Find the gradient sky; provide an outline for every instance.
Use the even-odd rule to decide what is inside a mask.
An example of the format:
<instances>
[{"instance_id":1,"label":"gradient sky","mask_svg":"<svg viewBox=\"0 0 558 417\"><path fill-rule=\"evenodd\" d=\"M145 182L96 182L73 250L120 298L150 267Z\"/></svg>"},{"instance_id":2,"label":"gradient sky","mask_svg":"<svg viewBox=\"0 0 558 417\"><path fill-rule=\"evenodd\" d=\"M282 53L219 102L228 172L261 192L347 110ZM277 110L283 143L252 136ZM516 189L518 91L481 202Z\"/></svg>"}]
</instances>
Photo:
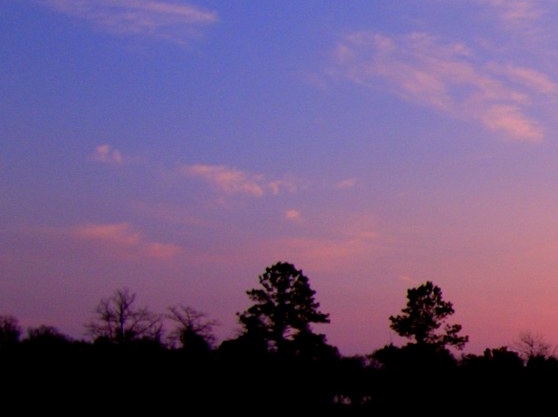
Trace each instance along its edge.
<instances>
[{"instance_id":1,"label":"gradient sky","mask_svg":"<svg viewBox=\"0 0 558 417\"><path fill-rule=\"evenodd\" d=\"M98 302L125 286L137 295L136 304L162 314L171 305L186 304L220 323L214 330L219 341L235 336L239 328L235 314L250 306L246 291L258 286L258 276L276 261L291 262L308 276L322 311L330 314L331 323L313 328L346 355L366 354L389 343L404 343L389 328L389 316L400 313L406 302L406 290L430 279L456 308L450 322L461 324L469 340L466 353L512 344L524 331L539 334L554 347L558 340L558 2L528 0L350 0L252 0L4 0L0 6L0 313L16 316L23 327L50 324L69 336L81 338Z\"/></svg>"}]
</instances>

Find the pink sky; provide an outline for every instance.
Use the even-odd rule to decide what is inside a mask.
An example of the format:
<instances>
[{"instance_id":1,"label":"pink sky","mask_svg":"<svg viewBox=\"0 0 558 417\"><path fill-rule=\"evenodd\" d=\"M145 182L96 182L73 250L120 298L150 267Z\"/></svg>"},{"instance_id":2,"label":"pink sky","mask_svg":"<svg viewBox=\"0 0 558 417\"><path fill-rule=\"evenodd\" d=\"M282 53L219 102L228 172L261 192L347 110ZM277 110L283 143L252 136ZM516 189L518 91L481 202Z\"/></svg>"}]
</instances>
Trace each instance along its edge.
<instances>
[{"instance_id":1,"label":"pink sky","mask_svg":"<svg viewBox=\"0 0 558 417\"><path fill-rule=\"evenodd\" d=\"M246 291L258 285L257 276L276 261L290 262L305 272L330 323L317 328L344 354L366 354L390 342L403 343L389 328L389 318L405 307L407 289L432 280L457 311L451 320L463 325L463 333L469 335L468 353L512 344L525 330L540 335L552 346L558 344L558 277L558 144L557 140L558 82L555 17L558 5L541 1L439 0L383 2L271 2L266 0L247 5L202 1L139 0L131 1L23 0L3 3L0 82L2 87L0 151L0 314L15 315L24 327L48 324L71 336L80 337L98 302L125 286L137 295L137 303L161 314L171 305L189 305L221 323L215 330L220 341L237 335L236 314L249 306Z\"/></svg>"}]
</instances>

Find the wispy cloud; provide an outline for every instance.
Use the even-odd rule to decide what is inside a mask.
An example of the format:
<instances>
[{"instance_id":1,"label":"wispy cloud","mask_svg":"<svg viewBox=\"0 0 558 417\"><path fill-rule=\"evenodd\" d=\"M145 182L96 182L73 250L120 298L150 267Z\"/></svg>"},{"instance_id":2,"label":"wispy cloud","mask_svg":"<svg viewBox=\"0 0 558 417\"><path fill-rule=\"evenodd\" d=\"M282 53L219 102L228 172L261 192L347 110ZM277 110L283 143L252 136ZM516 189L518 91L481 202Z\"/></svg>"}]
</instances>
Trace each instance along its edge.
<instances>
[{"instance_id":1,"label":"wispy cloud","mask_svg":"<svg viewBox=\"0 0 558 417\"><path fill-rule=\"evenodd\" d=\"M304 225L304 231L295 230L293 235L275 236L260 240L257 245L252 247L251 252L255 255L266 257L272 254L275 259L289 259L296 263L316 271L342 270L347 267L358 268L357 265L368 265L378 256L388 250L385 236L379 231L376 216L368 212L364 213L349 213L323 207L323 209L300 217ZM299 211L295 209L285 213L290 215L296 223Z\"/></svg>"},{"instance_id":2,"label":"wispy cloud","mask_svg":"<svg viewBox=\"0 0 558 417\"><path fill-rule=\"evenodd\" d=\"M200 177L207 181L222 191L228 194L246 194L259 197L265 194L265 186L263 183L263 176L254 174L248 174L242 171L223 166L207 165L192 165L182 168L182 172L192 176Z\"/></svg>"},{"instance_id":3,"label":"wispy cloud","mask_svg":"<svg viewBox=\"0 0 558 417\"><path fill-rule=\"evenodd\" d=\"M341 189L347 189L355 187L357 184L357 180L353 178L349 178L349 179L342 180L337 182L335 185L336 188Z\"/></svg>"},{"instance_id":4,"label":"wispy cloud","mask_svg":"<svg viewBox=\"0 0 558 417\"><path fill-rule=\"evenodd\" d=\"M360 232L346 233L338 237L325 238L302 237L279 239L269 246L280 246L278 250L270 247L265 248L271 253L284 253L286 258L300 260L301 263L315 270L329 270L337 268L342 268L343 265L360 262L371 257L376 253L377 239L376 233L364 230Z\"/></svg>"},{"instance_id":5,"label":"wispy cloud","mask_svg":"<svg viewBox=\"0 0 558 417\"><path fill-rule=\"evenodd\" d=\"M536 50L543 50L548 54L554 54L555 34L555 28L556 3L551 1L539 0L475 0L484 10L486 20L480 24L494 25L506 31L506 38L511 41L509 45L499 43L492 46L498 49L504 47L513 50L523 49L528 55Z\"/></svg>"},{"instance_id":6,"label":"wispy cloud","mask_svg":"<svg viewBox=\"0 0 558 417\"><path fill-rule=\"evenodd\" d=\"M529 68L497 65L492 62L479 62L472 50L462 43L442 43L436 38L424 33L415 33L397 38L369 32L352 33L337 44L334 55L337 66L331 73L335 76L340 76L360 85L370 88L388 88L408 101L420 103L459 118L482 123L486 128L498 131L513 139L534 142L540 141L544 135L542 124L528 113L536 99L546 99L557 92L558 86L546 75L534 69Z\"/></svg>"},{"instance_id":7,"label":"wispy cloud","mask_svg":"<svg viewBox=\"0 0 558 417\"><path fill-rule=\"evenodd\" d=\"M285 212L285 219L292 222L300 222L302 219L300 211L294 209L290 209Z\"/></svg>"},{"instance_id":8,"label":"wispy cloud","mask_svg":"<svg viewBox=\"0 0 558 417\"><path fill-rule=\"evenodd\" d=\"M506 131L512 134L516 137L528 140L539 140L542 136L542 131L538 126L534 125L532 121L525 117L516 106L510 105L493 105L486 109L486 112L481 115L481 118L487 128L494 130L501 130Z\"/></svg>"},{"instance_id":9,"label":"wispy cloud","mask_svg":"<svg viewBox=\"0 0 558 417\"><path fill-rule=\"evenodd\" d=\"M417 281L410 276L406 275L400 275L399 278L402 281L406 283L409 283L415 285L417 284Z\"/></svg>"},{"instance_id":10,"label":"wispy cloud","mask_svg":"<svg viewBox=\"0 0 558 417\"><path fill-rule=\"evenodd\" d=\"M92 160L98 162L108 164L112 164L119 165L123 163L123 158L121 153L118 149L113 149L110 145L106 144L101 144L96 147L91 157Z\"/></svg>"},{"instance_id":11,"label":"wispy cloud","mask_svg":"<svg viewBox=\"0 0 558 417\"><path fill-rule=\"evenodd\" d=\"M497 17L506 24L510 25L514 25L530 23L540 17L541 12L532 0L477 0L477 2L489 6L493 11L497 12Z\"/></svg>"},{"instance_id":12,"label":"wispy cloud","mask_svg":"<svg viewBox=\"0 0 558 417\"><path fill-rule=\"evenodd\" d=\"M44 0L43 4L56 11L90 22L97 28L114 33L130 35L142 35L160 38L180 43L186 43L193 37L198 36L200 27L216 23L218 18L216 13L188 4L158 0Z\"/></svg>"},{"instance_id":13,"label":"wispy cloud","mask_svg":"<svg viewBox=\"0 0 558 417\"><path fill-rule=\"evenodd\" d=\"M140 233L136 231L127 223L117 223L115 224L90 224L73 227L70 231L70 235L75 238L89 241L102 243L104 247L108 248L113 255L125 258L144 258L144 257L161 259L170 258L181 252L181 248L176 245L157 242L152 242L145 239Z\"/></svg>"},{"instance_id":14,"label":"wispy cloud","mask_svg":"<svg viewBox=\"0 0 558 417\"><path fill-rule=\"evenodd\" d=\"M515 66L510 64L506 65L500 65L492 63L487 67L496 74L501 74L508 78L509 80L522 85L528 89L541 94L550 95L556 95L558 92L558 85L554 82L545 74L533 69Z\"/></svg>"},{"instance_id":15,"label":"wispy cloud","mask_svg":"<svg viewBox=\"0 0 558 417\"><path fill-rule=\"evenodd\" d=\"M213 165L195 164L180 167L179 172L183 175L201 178L208 182L217 189L229 195L236 194L243 194L255 197L260 197L267 193L278 194L283 191L288 191L293 192L296 188L296 184L291 180L266 180L263 175L259 174L249 173L233 168L220 165Z\"/></svg>"}]
</instances>

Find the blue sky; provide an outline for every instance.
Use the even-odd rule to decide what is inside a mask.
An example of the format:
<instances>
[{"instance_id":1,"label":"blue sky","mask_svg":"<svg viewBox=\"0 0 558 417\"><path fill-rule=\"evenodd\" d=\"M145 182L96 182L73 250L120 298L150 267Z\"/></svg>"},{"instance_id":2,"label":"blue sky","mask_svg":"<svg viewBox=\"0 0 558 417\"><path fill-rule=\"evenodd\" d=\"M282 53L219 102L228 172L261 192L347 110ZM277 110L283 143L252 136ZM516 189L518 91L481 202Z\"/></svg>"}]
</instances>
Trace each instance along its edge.
<instances>
[{"instance_id":1,"label":"blue sky","mask_svg":"<svg viewBox=\"0 0 558 417\"><path fill-rule=\"evenodd\" d=\"M250 306L245 291L257 286L257 276L277 260L291 262L308 276L322 310L330 314L331 323L317 328L344 354L366 353L398 339L389 329L389 317L404 308L406 290L429 280L440 286L457 311L453 318L469 336L468 352L511 344L524 330L540 334L552 345L558 342L557 276L558 222L557 112L558 82L555 20L558 4L530 0L308 1L22 0L1 3L0 40L0 314L14 314L25 327L48 324L79 338L99 301L123 286L137 294L138 303L160 313L170 306L185 303L221 323L215 330L220 341L237 334L236 313Z\"/></svg>"}]
</instances>

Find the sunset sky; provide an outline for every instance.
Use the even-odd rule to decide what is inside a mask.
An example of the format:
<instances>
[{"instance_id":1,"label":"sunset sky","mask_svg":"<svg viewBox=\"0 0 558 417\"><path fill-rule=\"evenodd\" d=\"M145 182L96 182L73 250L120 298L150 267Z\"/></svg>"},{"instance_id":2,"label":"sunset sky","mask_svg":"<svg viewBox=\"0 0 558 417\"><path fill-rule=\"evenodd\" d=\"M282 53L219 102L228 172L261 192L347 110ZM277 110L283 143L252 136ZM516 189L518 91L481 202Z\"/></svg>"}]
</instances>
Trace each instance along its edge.
<instances>
[{"instance_id":1,"label":"sunset sky","mask_svg":"<svg viewBox=\"0 0 558 417\"><path fill-rule=\"evenodd\" d=\"M24 328L46 324L80 339L99 301L125 286L137 295L136 304L162 314L170 305L188 305L220 323L214 330L219 342L237 335L237 314L251 305L245 291L258 286L258 275L277 261L291 262L308 276L322 311L330 314L331 323L314 327L345 355L366 354L389 343L404 344L389 327L389 318L405 307L407 289L432 280L456 309L449 322L461 324L470 341L464 351L473 353L514 343L523 331L541 335L551 346L558 346L558 6L558 2L530 0L280 0L17 0L0 2L0 315L14 315Z\"/></svg>"}]
</instances>

